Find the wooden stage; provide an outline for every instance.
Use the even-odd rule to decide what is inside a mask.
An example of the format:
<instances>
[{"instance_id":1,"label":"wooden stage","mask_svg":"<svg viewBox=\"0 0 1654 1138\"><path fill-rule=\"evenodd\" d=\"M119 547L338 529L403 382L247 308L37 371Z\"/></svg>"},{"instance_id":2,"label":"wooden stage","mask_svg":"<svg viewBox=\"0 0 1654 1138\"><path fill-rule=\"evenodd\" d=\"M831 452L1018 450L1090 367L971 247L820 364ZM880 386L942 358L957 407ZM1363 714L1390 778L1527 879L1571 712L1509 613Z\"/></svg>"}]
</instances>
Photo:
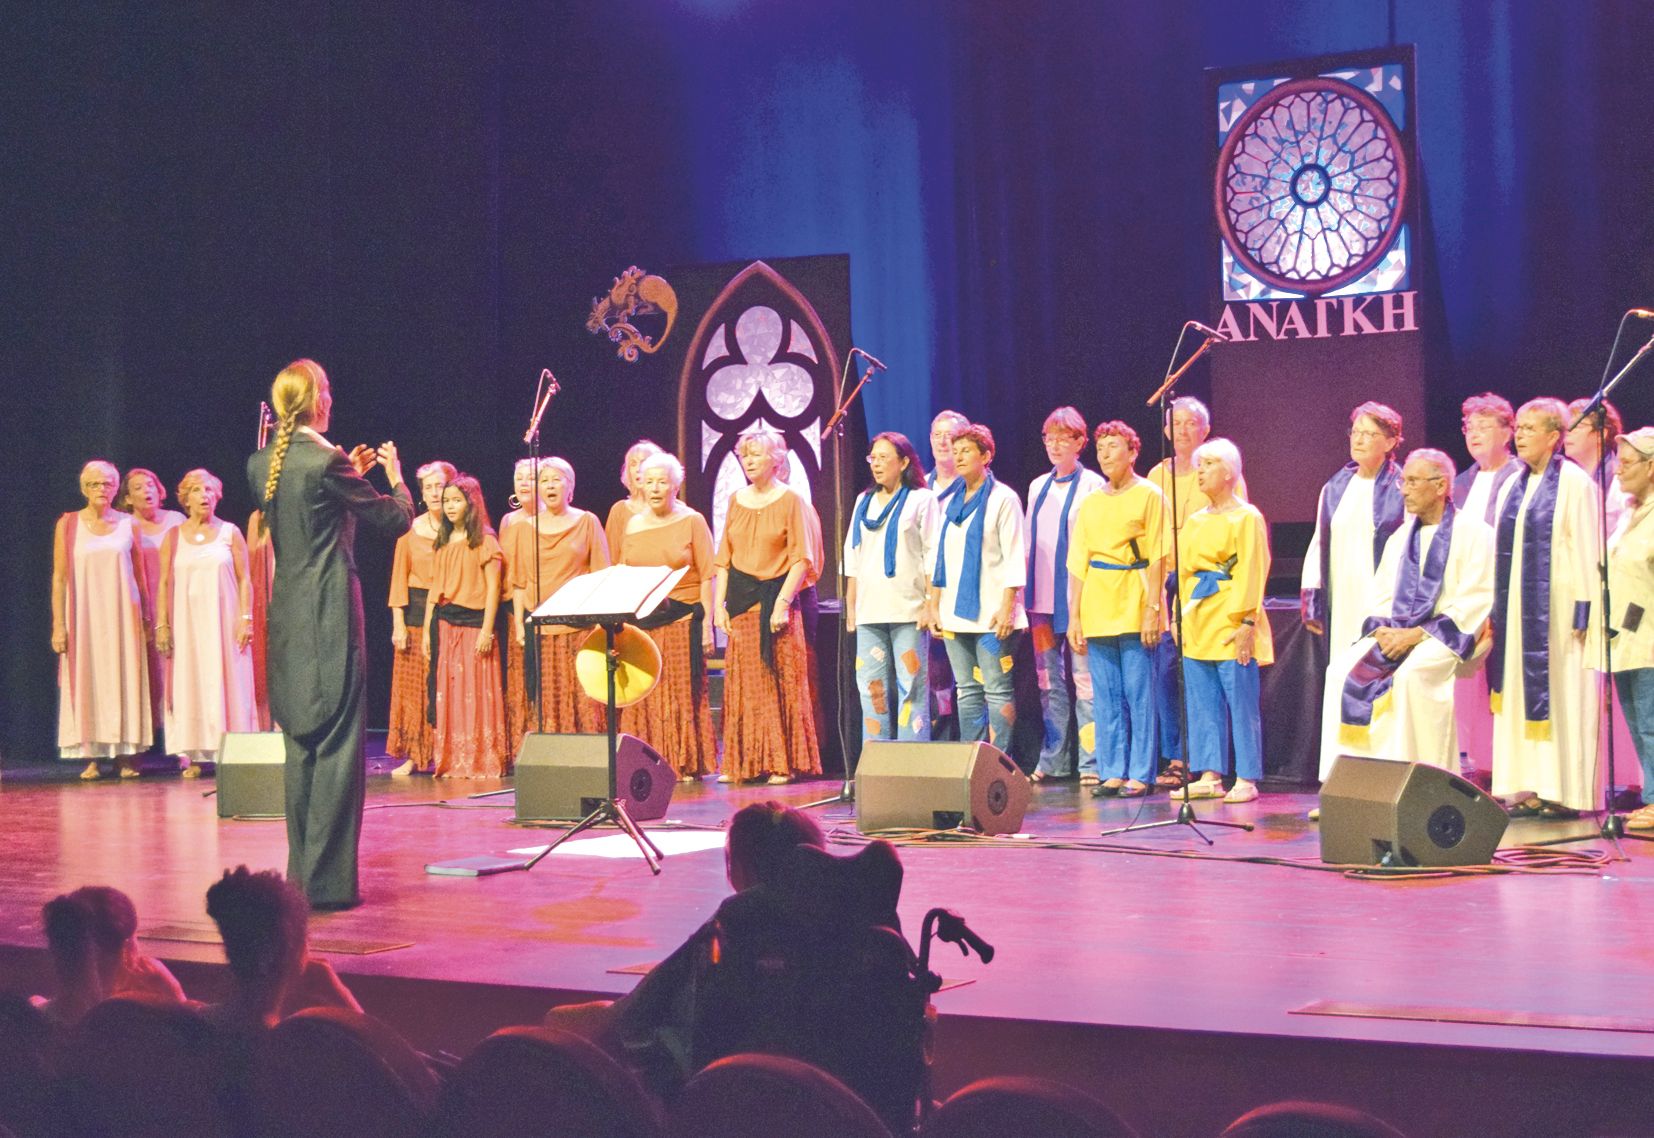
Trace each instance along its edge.
<instances>
[{"instance_id":1,"label":"wooden stage","mask_svg":"<svg viewBox=\"0 0 1654 1138\"><path fill-rule=\"evenodd\" d=\"M1248 1106L1286 1097L1320 1097L1368 1107L1416 1135L1654 1134L1654 847L1626 842L1627 860L1584 875L1378 882L1277 865L1139 854L1205 851L1197 839L1176 828L1112 841L1113 850L938 844L904 848L903 924L915 937L926 908L953 907L999 952L990 966L938 944L933 964L965 985L939 994L937 1092L992 1072L1046 1074L1091 1089L1147 1134L1211 1135ZM463 796L498 784L389 779L374 765L362 846L365 906L313 919L313 939L408 946L329 957L367 1006L424 1048L462 1053L495 1026L536 1020L553 1003L627 991L634 979L609 970L661 959L707 917L727 891L717 829L740 804L771 797L800 803L832 793L837 782L731 789L710 782L678 790L664 840L695 850L671 854L657 879L635 855L591 856L624 838L579 839L529 872L470 879L426 875L425 862L543 844L545 832L512 826L509 796L466 803ZM12 767L0 782L0 974L6 987L40 991L49 983L38 909L53 894L86 883L114 884L134 896L145 931L168 925L207 929L203 892L225 866L283 867L286 841L279 821L220 821L202 783L170 776L81 784L68 768ZM1249 806L1197 803L1199 814L1257 823L1255 833L1212 830L1216 858L1267 857L1319 862L1308 794L1268 793ZM1093 800L1071 783L1036 787L1025 834L1092 843L1101 828L1168 816L1168 800ZM198 998L213 998L223 981L217 944L146 939ZM1595 829L1588 822L1513 822L1506 844ZM1363 1016L1293 1014L1319 1000L1364 1006ZM848 809L823 810L822 823L854 832ZM1402 1008L1423 1008L1422 1018L1386 1018Z\"/></svg>"}]
</instances>

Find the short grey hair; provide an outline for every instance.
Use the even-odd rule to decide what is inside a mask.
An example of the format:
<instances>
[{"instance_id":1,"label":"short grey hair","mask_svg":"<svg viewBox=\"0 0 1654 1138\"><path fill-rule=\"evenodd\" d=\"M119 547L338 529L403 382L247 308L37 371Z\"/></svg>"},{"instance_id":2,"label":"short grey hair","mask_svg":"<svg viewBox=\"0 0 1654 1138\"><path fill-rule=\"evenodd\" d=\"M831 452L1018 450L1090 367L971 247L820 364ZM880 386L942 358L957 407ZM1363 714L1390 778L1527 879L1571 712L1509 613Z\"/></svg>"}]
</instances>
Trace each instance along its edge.
<instances>
[{"instance_id":1,"label":"short grey hair","mask_svg":"<svg viewBox=\"0 0 1654 1138\"><path fill-rule=\"evenodd\" d=\"M1172 410L1174 414L1178 411L1185 411L1196 418L1204 429L1210 430L1211 424L1211 416L1208 408L1200 399L1190 396L1182 396L1172 400Z\"/></svg>"},{"instance_id":2,"label":"short grey hair","mask_svg":"<svg viewBox=\"0 0 1654 1138\"><path fill-rule=\"evenodd\" d=\"M675 455L664 451L660 451L644 459L637 470L640 481L650 470L660 470L665 472L674 491L681 489L685 476L684 467Z\"/></svg>"},{"instance_id":3,"label":"short grey hair","mask_svg":"<svg viewBox=\"0 0 1654 1138\"><path fill-rule=\"evenodd\" d=\"M1451 484L1456 477L1457 471L1452 459L1443 451L1433 448L1418 448L1409 453L1403 465L1409 465L1416 460L1428 463L1436 468L1439 474L1444 477L1447 483Z\"/></svg>"}]
</instances>

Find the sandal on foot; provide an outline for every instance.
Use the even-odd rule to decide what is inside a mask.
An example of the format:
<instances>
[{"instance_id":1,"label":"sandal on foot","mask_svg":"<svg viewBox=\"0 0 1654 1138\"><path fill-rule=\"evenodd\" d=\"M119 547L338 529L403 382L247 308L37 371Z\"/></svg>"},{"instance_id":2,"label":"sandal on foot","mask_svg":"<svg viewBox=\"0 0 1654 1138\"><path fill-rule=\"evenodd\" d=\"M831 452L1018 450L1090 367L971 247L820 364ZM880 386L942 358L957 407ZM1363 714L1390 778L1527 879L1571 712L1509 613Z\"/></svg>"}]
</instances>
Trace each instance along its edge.
<instances>
[{"instance_id":1,"label":"sandal on foot","mask_svg":"<svg viewBox=\"0 0 1654 1138\"><path fill-rule=\"evenodd\" d=\"M1044 783L1050 776L1043 771L1035 770L1028 777L1029 781L1034 784Z\"/></svg>"},{"instance_id":2,"label":"sandal on foot","mask_svg":"<svg viewBox=\"0 0 1654 1138\"><path fill-rule=\"evenodd\" d=\"M1096 773L1086 772L1079 775L1079 781L1082 786L1094 787L1101 784L1100 778Z\"/></svg>"},{"instance_id":3,"label":"sandal on foot","mask_svg":"<svg viewBox=\"0 0 1654 1138\"><path fill-rule=\"evenodd\" d=\"M1189 799L1202 799L1221 798L1226 794L1221 778L1194 780L1173 794L1174 797L1180 797L1186 792Z\"/></svg>"},{"instance_id":4,"label":"sandal on foot","mask_svg":"<svg viewBox=\"0 0 1654 1138\"><path fill-rule=\"evenodd\" d=\"M1557 803L1545 801L1538 805L1536 812L1539 817L1549 820L1572 820L1580 817L1580 811L1576 809Z\"/></svg>"},{"instance_id":5,"label":"sandal on foot","mask_svg":"<svg viewBox=\"0 0 1654 1138\"><path fill-rule=\"evenodd\" d=\"M1155 780L1155 785L1172 789L1180 789L1188 780L1187 767L1183 760L1169 760L1166 770L1157 776Z\"/></svg>"},{"instance_id":6,"label":"sandal on foot","mask_svg":"<svg viewBox=\"0 0 1654 1138\"><path fill-rule=\"evenodd\" d=\"M1625 817L1624 823L1626 830L1654 830L1654 805L1645 805Z\"/></svg>"},{"instance_id":7,"label":"sandal on foot","mask_svg":"<svg viewBox=\"0 0 1654 1138\"><path fill-rule=\"evenodd\" d=\"M93 761L88 763L86 767L81 771L78 777L82 780L92 781L100 779L102 775L97 762Z\"/></svg>"},{"instance_id":8,"label":"sandal on foot","mask_svg":"<svg viewBox=\"0 0 1654 1138\"><path fill-rule=\"evenodd\" d=\"M1116 796L1122 798L1133 798L1147 795L1150 789L1146 784L1132 780L1124 783L1116 790Z\"/></svg>"},{"instance_id":9,"label":"sandal on foot","mask_svg":"<svg viewBox=\"0 0 1654 1138\"><path fill-rule=\"evenodd\" d=\"M1539 799L1530 797L1519 800L1510 804L1506 808L1507 815L1512 819L1523 818L1529 818L1537 816L1541 813Z\"/></svg>"}]
</instances>

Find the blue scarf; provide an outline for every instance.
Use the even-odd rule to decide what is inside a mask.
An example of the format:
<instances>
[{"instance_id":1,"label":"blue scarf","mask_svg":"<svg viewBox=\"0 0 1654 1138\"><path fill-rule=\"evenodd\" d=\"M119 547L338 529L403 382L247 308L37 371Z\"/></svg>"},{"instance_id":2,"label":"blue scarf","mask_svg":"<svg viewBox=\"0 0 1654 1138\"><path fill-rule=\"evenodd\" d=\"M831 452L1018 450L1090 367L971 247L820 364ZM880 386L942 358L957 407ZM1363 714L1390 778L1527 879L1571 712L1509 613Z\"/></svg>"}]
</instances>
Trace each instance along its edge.
<instances>
[{"instance_id":1,"label":"blue scarf","mask_svg":"<svg viewBox=\"0 0 1654 1138\"><path fill-rule=\"evenodd\" d=\"M948 501L962 492L964 488L964 480L956 475L946 488L935 493L939 505L945 506ZM929 478L933 485L937 476L934 472Z\"/></svg>"},{"instance_id":2,"label":"blue scarf","mask_svg":"<svg viewBox=\"0 0 1654 1138\"><path fill-rule=\"evenodd\" d=\"M1321 496L1317 522L1317 533L1320 539L1321 587L1303 591L1302 600L1306 618L1327 624L1330 620L1331 592L1331 530L1332 518L1347 488L1359 469L1358 463L1351 461L1338 471L1327 483ZM1400 466L1390 457L1379 471L1373 491L1373 570L1378 567L1387 539L1400 527L1406 513L1400 487Z\"/></svg>"},{"instance_id":3,"label":"blue scarf","mask_svg":"<svg viewBox=\"0 0 1654 1138\"><path fill-rule=\"evenodd\" d=\"M1036 563L1039 513L1052 484L1067 484L1068 490L1062 508L1051 583L1053 608L1052 627L1057 635L1066 635L1068 624L1068 607L1065 589L1060 596L1057 581L1066 579L1070 512L1074 503L1082 469L1077 466L1067 478L1059 478L1054 471L1042 487L1030 515L1029 548L1027 574L1030 604L1037 602L1038 579L1035 571Z\"/></svg>"},{"instance_id":4,"label":"blue scarf","mask_svg":"<svg viewBox=\"0 0 1654 1138\"><path fill-rule=\"evenodd\" d=\"M964 620L976 622L981 612L981 576L987 504L995 487L995 479L990 471L973 498L962 492L948 496L945 512L946 523L957 526L969 523L962 558L960 577L954 607L954 614ZM935 587L945 588L947 583L945 548L938 551L932 583ZM956 484L962 488L964 484L962 479Z\"/></svg>"},{"instance_id":5,"label":"blue scarf","mask_svg":"<svg viewBox=\"0 0 1654 1138\"><path fill-rule=\"evenodd\" d=\"M1564 456L1559 447L1543 473L1525 516L1520 580L1522 619L1520 633L1525 735L1530 740L1550 739L1549 640L1553 527ZM1522 507L1532 469L1523 462L1520 479L1512 486L1497 520L1492 645L1487 675L1492 711L1499 713L1506 679L1504 653L1517 519ZM1575 630L1587 627L1590 602L1579 602L1573 615Z\"/></svg>"},{"instance_id":6,"label":"blue scarf","mask_svg":"<svg viewBox=\"0 0 1654 1138\"><path fill-rule=\"evenodd\" d=\"M1423 628L1462 659L1467 659L1474 648L1474 629L1467 635L1446 615L1433 615L1439 601L1449 557L1456 511L1449 500L1428 553L1421 561L1419 553L1421 527L1414 518L1407 539L1407 551L1400 566L1389 617L1370 617L1363 623L1363 636L1371 635L1376 628ZM1377 707L1391 692L1395 674L1405 659L1390 660L1375 643L1351 669L1342 691L1339 739L1342 744L1366 749L1370 746L1369 731Z\"/></svg>"},{"instance_id":7,"label":"blue scarf","mask_svg":"<svg viewBox=\"0 0 1654 1138\"><path fill-rule=\"evenodd\" d=\"M853 549L860 549L863 528L876 531L884 527L884 575L888 578L895 577L900 520L905 502L910 489L904 484L876 517L869 519L868 512L875 490L867 490L858 501L853 518L851 542Z\"/></svg>"}]
</instances>

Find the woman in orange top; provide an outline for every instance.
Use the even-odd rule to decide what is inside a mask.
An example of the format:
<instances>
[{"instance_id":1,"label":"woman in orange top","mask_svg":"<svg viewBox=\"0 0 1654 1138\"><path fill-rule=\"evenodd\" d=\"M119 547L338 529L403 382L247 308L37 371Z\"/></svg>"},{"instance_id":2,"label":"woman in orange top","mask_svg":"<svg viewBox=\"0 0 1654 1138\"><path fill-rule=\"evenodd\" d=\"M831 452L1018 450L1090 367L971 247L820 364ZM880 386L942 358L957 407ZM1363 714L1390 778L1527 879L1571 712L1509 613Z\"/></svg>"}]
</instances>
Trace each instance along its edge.
<instances>
[{"instance_id":1,"label":"woman in orange top","mask_svg":"<svg viewBox=\"0 0 1654 1138\"><path fill-rule=\"evenodd\" d=\"M762 429L745 433L735 447L749 484L730 497L722 541L716 559L715 625L727 634L723 767L718 781L735 782L767 776L771 785L790 783L793 775L821 772L810 656L795 601L810 566L811 507L783 481L789 455L784 440L774 430Z\"/></svg>"},{"instance_id":2,"label":"woman in orange top","mask_svg":"<svg viewBox=\"0 0 1654 1138\"><path fill-rule=\"evenodd\" d=\"M537 470L535 458L523 458L516 461L513 470L513 492L509 500L510 509L502 516L497 533L504 559L502 574L502 600L507 602L506 611L510 609L511 585L515 570L512 560L515 543L512 536L518 525L531 524L540 509L540 500L536 492ZM505 635L506 655L504 661L506 730L508 739L517 740L527 728L521 717L521 710L527 703L523 646L517 638ZM543 469L543 461L537 465Z\"/></svg>"},{"instance_id":3,"label":"woman in orange top","mask_svg":"<svg viewBox=\"0 0 1654 1138\"><path fill-rule=\"evenodd\" d=\"M677 499L685 475L681 463L671 454L658 453L643 460L637 472L647 510L630 518L625 536L624 565L688 568L665 603L640 624L661 649L662 671L658 685L645 699L621 711L621 729L644 740L673 766L681 782L693 782L716 768L716 745L707 693L704 660L712 645L713 626L704 619L713 599L713 554L711 533L704 516Z\"/></svg>"},{"instance_id":4,"label":"woman in orange top","mask_svg":"<svg viewBox=\"0 0 1654 1138\"><path fill-rule=\"evenodd\" d=\"M405 761L390 773L395 777L407 777L415 771L428 772L431 767L431 728L427 717L425 655L422 648L425 610L434 573L436 543L442 518L442 489L457 477L456 467L442 460L420 466L417 476L426 513L415 519L409 532L400 537L395 546L388 602L393 616L393 671L386 754Z\"/></svg>"},{"instance_id":5,"label":"woman in orange top","mask_svg":"<svg viewBox=\"0 0 1654 1138\"><path fill-rule=\"evenodd\" d=\"M438 533L432 585L423 623L422 646L428 660L428 719L434 728L432 743L433 774L437 777L499 777L504 773L507 752L498 654L495 649L494 630L501 591L502 556L499 543L489 525L480 487L475 479L461 473L442 490L443 520Z\"/></svg>"},{"instance_id":6,"label":"woman in orange top","mask_svg":"<svg viewBox=\"0 0 1654 1138\"><path fill-rule=\"evenodd\" d=\"M540 461L539 483L542 508L538 516L538 558L534 554L536 535L534 522L517 525L507 539L513 603L513 637L521 652L526 643L525 617L572 578L609 566L607 542L594 514L572 507L576 473L566 460L554 457ZM514 752L528 731L555 733L596 732L605 730L605 708L583 694L574 673L574 655L587 630L553 625L539 627L539 653L525 652L526 692L540 691L539 709L526 695L512 718L519 730L509 736Z\"/></svg>"},{"instance_id":7,"label":"woman in orange top","mask_svg":"<svg viewBox=\"0 0 1654 1138\"><path fill-rule=\"evenodd\" d=\"M622 555L624 540L631 519L649 509L644 501L639 475L640 465L645 459L664 452L659 445L648 439L643 439L636 442L627 450L619 478L628 492L628 496L616 502L609 511L605 525L605 532L611 557L616 564L623 563Z\"/></svg>"}]
</instances>

